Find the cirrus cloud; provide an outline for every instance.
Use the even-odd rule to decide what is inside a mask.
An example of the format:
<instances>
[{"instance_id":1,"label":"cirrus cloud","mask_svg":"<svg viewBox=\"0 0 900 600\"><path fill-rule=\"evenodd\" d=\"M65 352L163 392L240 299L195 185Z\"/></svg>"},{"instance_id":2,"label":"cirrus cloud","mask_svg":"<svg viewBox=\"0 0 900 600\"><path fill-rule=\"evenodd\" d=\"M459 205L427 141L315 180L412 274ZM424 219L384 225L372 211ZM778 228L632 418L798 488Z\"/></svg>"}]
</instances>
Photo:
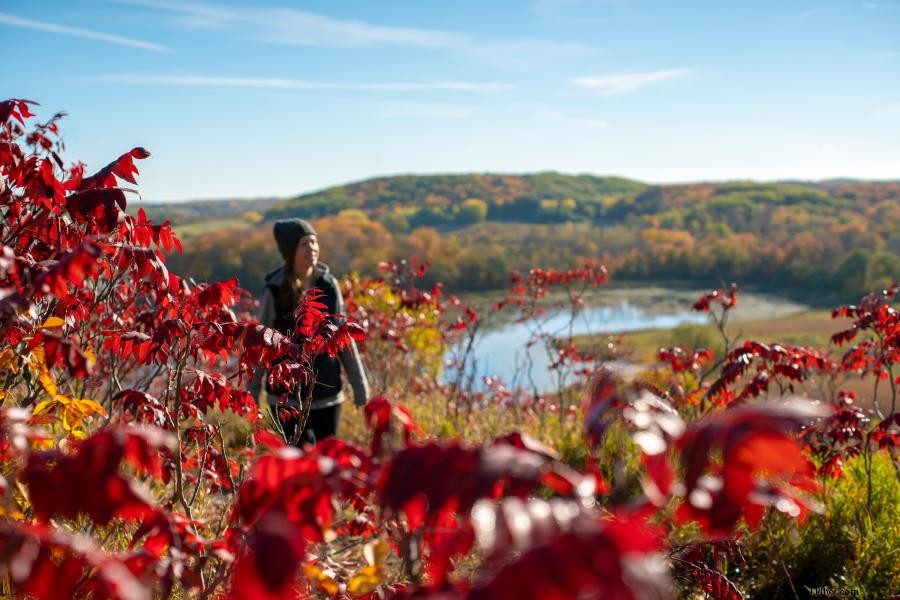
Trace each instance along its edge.
<instances>
[{"instance_id":1,"label":"cirrus cloud","mask_svg":"<svg viewBox=\"0 0 900 600\"><path fill-rule=\"evenodd\" d=\"M622 72L599 75L578 77L569 79L569 83L577 87L589 90L601 95L614 95L634 92L651 85L659 83L683 78L694 73L695 69L685 68L677 68L653 71L638 71Z\"/></svg>"}]
</instances>

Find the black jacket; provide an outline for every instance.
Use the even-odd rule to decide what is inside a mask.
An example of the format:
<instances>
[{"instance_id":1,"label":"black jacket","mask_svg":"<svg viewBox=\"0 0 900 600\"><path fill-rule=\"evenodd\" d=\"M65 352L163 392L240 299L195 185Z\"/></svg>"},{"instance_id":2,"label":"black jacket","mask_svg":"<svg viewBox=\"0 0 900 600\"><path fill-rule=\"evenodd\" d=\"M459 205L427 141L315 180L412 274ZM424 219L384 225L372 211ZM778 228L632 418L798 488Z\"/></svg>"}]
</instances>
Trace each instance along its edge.
<instances>
[{"instance_id":1,"label":"black jacket","mask_svg":"<svg viewBox=\"0 0 900 600\"><path fill-rule=\"evenodd\" d=\"M313 408L321 408L341 402L343 398L340 393L342 388L341 367L345 369L354 394L354 402L358 405L365 404L369 394L368 386L364 371L355 342L351 342L350 346L342 351L338 357L333 358L323 353L315 358L313 367L315 379L312 391ZM280 267L267 274L259 321L288 336L292 336L294 331L293 311L288 311L276 301L285 276L284 267ZM320 301L324 303L331 314L342 314L344 309L342 296L338 282L325 264L320 262L316 266L314 286L323 292ZM251 385L251 392L258 398L262 380L259 372ZM306 398L309 391L309 386L304 386L299 392L299 398Z\"/></svg>"}]
</instances>

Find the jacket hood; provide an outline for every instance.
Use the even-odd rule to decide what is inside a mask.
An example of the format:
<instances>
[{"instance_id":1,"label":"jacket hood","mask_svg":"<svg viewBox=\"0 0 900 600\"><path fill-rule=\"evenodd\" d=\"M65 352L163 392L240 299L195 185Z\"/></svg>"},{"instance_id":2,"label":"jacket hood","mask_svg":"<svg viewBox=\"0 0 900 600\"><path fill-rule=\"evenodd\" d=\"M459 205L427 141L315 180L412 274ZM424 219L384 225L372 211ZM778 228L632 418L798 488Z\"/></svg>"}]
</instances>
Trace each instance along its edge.
<instances>
[{"instance_id":1,"label":"jacket hood","mask_svg":"<svg viewBox=\"0 0 900 600\"><path fill-rule=\"evenodd\" d=\"M282 265L268 273L265 277L265 286L279 286L283 283L285 275L285 267ZM327 264L321 262L317 262L314 268L315 279L317 280L330 274L330 269Z\"/></svg>"}]
</instances>

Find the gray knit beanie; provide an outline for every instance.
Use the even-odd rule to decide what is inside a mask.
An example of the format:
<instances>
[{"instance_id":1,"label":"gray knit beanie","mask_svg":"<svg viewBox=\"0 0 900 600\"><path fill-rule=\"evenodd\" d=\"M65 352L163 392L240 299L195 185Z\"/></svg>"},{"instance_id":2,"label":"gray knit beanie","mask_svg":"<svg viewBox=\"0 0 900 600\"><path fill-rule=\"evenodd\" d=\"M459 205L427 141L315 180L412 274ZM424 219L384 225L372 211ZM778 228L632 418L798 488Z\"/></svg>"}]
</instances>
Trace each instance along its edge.
<instances>
[{"instance_id":1,"label":"gray knit beanie","mask_svg":"<svg viewBox=\"0 0 900 600\"><path fill-rule=\"evenodd\" d=\"M285 260L291 260L301 238L308 235L317 235L315 230L311 224L305 220L296 218L275 221L273 232L280 253Z\"/></svg>"}]
</instances>

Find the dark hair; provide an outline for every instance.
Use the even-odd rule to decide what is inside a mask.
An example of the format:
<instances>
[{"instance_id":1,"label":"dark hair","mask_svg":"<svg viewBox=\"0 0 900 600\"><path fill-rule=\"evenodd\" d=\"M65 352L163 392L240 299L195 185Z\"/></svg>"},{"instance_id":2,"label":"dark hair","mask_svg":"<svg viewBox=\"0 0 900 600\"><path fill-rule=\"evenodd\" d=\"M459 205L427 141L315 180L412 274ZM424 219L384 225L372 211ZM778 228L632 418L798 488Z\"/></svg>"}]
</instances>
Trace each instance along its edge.
<instances>
[{"instance_id":1,"label":"dark hair","mask_svg":"<svg viewBox=\"0 0 900 600\"><path fill-rule=\"evenodd\" d=\"M284 276L276 298L277 307L281 314L292 314L298 304L302 294L301 282L298 281L293 271L293 258L285 259L284 268Z\"/></svg>"}]
</instances>

